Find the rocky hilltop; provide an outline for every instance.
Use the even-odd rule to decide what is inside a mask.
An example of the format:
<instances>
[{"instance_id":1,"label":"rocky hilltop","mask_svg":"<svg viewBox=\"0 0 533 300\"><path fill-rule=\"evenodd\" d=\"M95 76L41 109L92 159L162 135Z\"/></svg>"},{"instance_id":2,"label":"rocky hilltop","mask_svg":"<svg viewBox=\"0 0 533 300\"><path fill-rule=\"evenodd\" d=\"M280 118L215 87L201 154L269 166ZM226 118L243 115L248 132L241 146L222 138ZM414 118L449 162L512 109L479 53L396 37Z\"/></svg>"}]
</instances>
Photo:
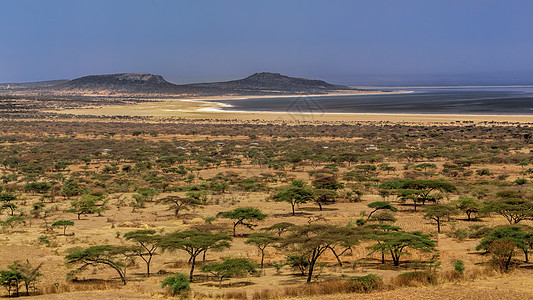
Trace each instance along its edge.
<instances>
[{"instance_id":1,"label":"rocky hilltop","mask_svg":"<svg viewBox=\"0 0 533 300\"><path fill-rule=\"evenodd\" d=\"M321 80L315 80L285 76L277 73L268 73L264 72L254 74L246 78L232 81L178 85L166 81L162 76L143 73L128 73L104 75L92 75L79 78L53 86L49 90L64 91L105 91L123 93L140 93L208 96L229 95L273 95L296 94L324 94L337 91L356 91L346 86L334 85Z\"/></svg>"},{"instance_id":2,"label":"rocky hilltop","mask_svg":"<svg viewBox=\"0 0 533 300\"><path fill-rule=\"evenodd\" d=\"M135 93L165 93L175 85L164 80L162 76L145 73L120 73L122 74L98 75L93 75L81 77L52 87L52 89L61 90L106 90L118 92Z\"/></svg>"}]
</instances>

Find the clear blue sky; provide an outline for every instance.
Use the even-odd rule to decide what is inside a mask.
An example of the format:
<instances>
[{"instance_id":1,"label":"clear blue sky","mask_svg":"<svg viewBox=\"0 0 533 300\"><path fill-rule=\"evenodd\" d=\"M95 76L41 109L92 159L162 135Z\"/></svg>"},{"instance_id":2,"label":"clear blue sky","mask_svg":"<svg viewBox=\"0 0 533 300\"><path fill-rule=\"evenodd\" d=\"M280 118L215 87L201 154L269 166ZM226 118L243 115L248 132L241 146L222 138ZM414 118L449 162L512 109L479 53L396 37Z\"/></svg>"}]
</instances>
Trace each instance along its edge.
<instances>
[{"instance_id":1,"label":"clear blue sky","mask_svg":"<svg viewBox=\"0 0 533 300\"><path fill-rule=\"evenodd\" d=\"M376 0L354 1L329 0L239 1L103 0L0 0L0 82L16 82L58 79L70 79L91 74L131 72L145 72L163 75L167 80L178 83L235 79L262 71L278 72L293 76L323 79L337 83L356 84L382 84L421 80L484 80L489 83L533 81L533 0L412 0L382 1Z\"/></svg>"}]
</instances>

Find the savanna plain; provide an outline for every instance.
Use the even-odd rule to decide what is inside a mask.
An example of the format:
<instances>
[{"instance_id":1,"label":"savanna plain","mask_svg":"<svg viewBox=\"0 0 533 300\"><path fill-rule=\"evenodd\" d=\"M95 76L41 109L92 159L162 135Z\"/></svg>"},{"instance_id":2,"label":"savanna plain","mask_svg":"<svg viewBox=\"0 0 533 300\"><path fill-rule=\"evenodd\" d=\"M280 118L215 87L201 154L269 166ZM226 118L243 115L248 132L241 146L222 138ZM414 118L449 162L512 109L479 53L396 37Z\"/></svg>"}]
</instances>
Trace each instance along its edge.
<instances>
[{"instance_id":1,"label":"savanna plain","mask_svg":"<svg viewBox=\"0 0 533 300\"><path fill-rule=\"evenodd\" d=\"M294 116L259 118L253 114L231 119L227 113L190 113L192 118L68 115L4 116L0 122L0 224L0 275L3 295L48 299L145 299L160 298L285 299L289 298L336 299L533 299L530 253L533 243L533 155L531 123L493 121L479 117L469 120L449 118L434 122L417 120L416 116L409 121L366 119L333 120Z\"/></svg>"}]
</instances>

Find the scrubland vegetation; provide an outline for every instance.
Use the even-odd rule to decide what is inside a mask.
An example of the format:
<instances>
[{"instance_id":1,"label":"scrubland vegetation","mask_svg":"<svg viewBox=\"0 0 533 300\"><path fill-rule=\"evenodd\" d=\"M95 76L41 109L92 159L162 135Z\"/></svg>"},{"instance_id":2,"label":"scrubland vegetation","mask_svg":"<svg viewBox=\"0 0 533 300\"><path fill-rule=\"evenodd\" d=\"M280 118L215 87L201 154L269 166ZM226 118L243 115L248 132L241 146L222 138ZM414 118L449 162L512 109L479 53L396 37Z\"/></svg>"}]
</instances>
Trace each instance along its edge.
<instances>
[{"instance_id":1,"label":"scrubland vegetation","mask_svg":"<svg viewBox=\"0 0 533 300\"><path fill-rule=\"evenodd\" d=\"M272 299L340 293L369 293L411 286L435 285L530 271L529 253L533 244L533 158L530 127L522 125L454 123L446 125L410 125L374 123L326 124L241 123L228 121L185 121L109 120L103 119L74 121L14 120L1 122L0 145L0 250L0 283L6 296L32 295L36 297L95 290L107 290L133 298L167 297Z\"/></svg>"}]
</instances>

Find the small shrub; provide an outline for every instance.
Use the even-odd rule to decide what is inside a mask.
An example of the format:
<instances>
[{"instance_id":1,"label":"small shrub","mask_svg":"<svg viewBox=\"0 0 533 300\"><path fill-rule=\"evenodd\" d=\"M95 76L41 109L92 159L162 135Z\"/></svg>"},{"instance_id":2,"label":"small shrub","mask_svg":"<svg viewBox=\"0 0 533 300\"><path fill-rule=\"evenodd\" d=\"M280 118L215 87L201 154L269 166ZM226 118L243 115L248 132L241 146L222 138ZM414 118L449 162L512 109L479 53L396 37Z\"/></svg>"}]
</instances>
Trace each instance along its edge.
<instances>
[{"instance_id":1,"label":"small shrub","mask_svg":"<svg viewBox=\"0 0 533 300\"><path fill-rule=\"evenodd\" d=\"M287 255L286 260L286 264L288 265L292 268L299 271L303 277L306 273L307 269L309 265L309 260L308 260L306 255L304 254L290 254L292 255Z\"/></svg>"},{"instance_id":2,"label":"small shrub","mask_svg":"<svg viewBox=\"0 0 533 300\"><path fill-rule=\"evenodd\" d=\"M528 183L527 179L523 178L519 178L514 181L515 183L515 184L519 185L523 185Z\"/></svg>"},{"instance_id":3,"label":"small shrub","mask_svg":"<svg viewBox=\"0 0 533 300\"><path fill-rule=\"evenodd\" d=\"M48 236L42 235L39 238L39 242L47 246L51 245L50 244L50 239L49 241Z\"/></svg>"},{"instance_id":4,"label":"small shrub","mask_svg":"<svg viewBox=\"0 0 533 300\"><path fill-rule=\"evenodd\" d=\"M503 181L507 179L509 176L508 174L502 174L498 175L497 179L498 177L498 181L499 180Z\"/></svg>"},{"instance_id":5,"label":"small shrub","mask_svg":"<svg viewBox=\"0 0 533 300\"><path fill-rule=\"evenodd\" d=\"M449 236L456 239L458 241L464 241L469 235L469 233L467 229L461 228L462 229L457 229L454 231L448 234L448 236Z\"/></svg>"},{"instance_id":6,"label":"small shrub","mask_svg":"<svg viewBox=\"0 0 533 300\"><path fill-rule=\"evenodd\" d=\"M190 285L188 281L188 277L184 274L180 273L179 273L174 274L167 277L162 281L161 286L163 288L167 286L170 287L171 292L173 296L179 294L181 294L189 290L190 290Z\"/></svg>"},{"instance_id":7,"label":"small shrub","mask_svg":"<svg viewBox=\"0 0 533 300\"><path fill-rule=\"evenodd\" d=\"M380 290L384 288L384 284L382 279L380 276L373 274L367 274L369 275L358 277L357 277L350 279L352 286L354 292L366 293L377 290Z\"/></svg>"},{"instance_id":8,"label":"small shrub","mask_svg":"<svg viewBox=\"0 0 533 300\"><path fill-rule=\"evenodd\" d=\"M488 251L492 257L492 262L499 271L506 274L509 270L511 265L512 259L516 245L511 241L501 239L499 240L495 240L490 243L488 247Z\"/></svg>"},{"instance_id":9,"label":"small shrub","mask_svg":"<svg viewBox=\"0 0 533 300\"><path fill-rule=\"evenodd\" d=\"M480 176L489 176L493 174L488 168L482 168L484 169L480 169L476 170L476 173Z\"/></svg>"},{"instance_id":10,"label":"small shrub","mask_svg":"<svg viewBox=\"0 0 533 300\"><path fill-rule=\"evenodd\" d=\"M461 260L454 260L453 262L454 270L458 272L463 272L465 269L464 262Z\"/></svg>"}]
</instances>

